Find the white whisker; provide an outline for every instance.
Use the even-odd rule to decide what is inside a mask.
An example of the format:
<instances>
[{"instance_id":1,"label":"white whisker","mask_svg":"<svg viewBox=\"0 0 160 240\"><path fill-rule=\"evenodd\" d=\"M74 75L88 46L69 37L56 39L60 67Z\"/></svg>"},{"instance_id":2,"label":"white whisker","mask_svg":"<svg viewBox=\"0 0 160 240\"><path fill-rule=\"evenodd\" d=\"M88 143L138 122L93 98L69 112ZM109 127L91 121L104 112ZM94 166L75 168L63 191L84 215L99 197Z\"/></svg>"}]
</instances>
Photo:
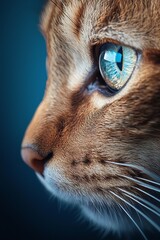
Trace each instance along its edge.
<instances>
[{"instance_id":1,"label":"white whisker","mask_svg":"<svg viewBox=\"0 0 160 240\"><path fill-rule=\"evenodd\" d=\"M160 217L160 214L156 212L156 211L149 207L144 204L136 199L135 200L135 195L133 198L133 194L128 193L124 193L124 195L128 197L139 204L152 212L156 215ZM126 191L121 190L124 192Z\"/></svg>"},{"instance_id":2,"label":"white whisker","mask_svg":"<svg viewBox=\"0 0 160 240\"><path fill-rule=\"evenodd\" d=\"M138 196L123 189L119 188L118 187L119 190L128 194L141 201L149 206L155 210L156 212L155 214L157 215L157 211L159 213L160 213L160 209L156 206L144 199ZM159 217L160 215L160 214L158 214Z\"/></svg>"},{"instance_id":3,"label":"white whisker","mask_svg":"<svg viewBox=\"0 0 160 240\"><path fill-rule=\"evenodd\" d=\"M152 220L145 214L130 203L126 200L121 197L115 193L111 191L109 192L111 193L122 201L124 202L132 208L142 216L154 227L156 228L154 229L157 229L160 233L160 227Z\"/></svg>"},{"instance_id":4,"label":"white whisker","mask_svg":"<svg viewBox=\"0 0 160 240\"><path fill-rule=\"evenodd\" d=\"M130 219L139 231L145 240L147 240L147 238L144 233L135 221L132 217L126 210L127 209L123 209L125 208L120 204L118 202L119 205L126 214Z\"/></svg>"},{"instance_id":5,"label":"white whisker","mask_svg":"<svg viewBox=\"0 0 160 240\"><path fill-rule=\"evenodd\" d=\"M140 191L145 194L157 201L160 202L160 199L159 199L145 191L137 187L132 186L134 187L132 188L138 189L136 190Z\"/></svg>"},{"instance_id":6,"label":"white whisker","mask_svg":"<svg viewBox=\"0 0 160 240\"><path fill-rule=\"evenodd\" d=\"M137 183L137 184L149 189L153 190L157 192L160 192L160 189L154 186L148 184L141 181L128 176L122 175L118 175L121 177L125 178L134 182Z\"/></svg>"},{"instance_id":7,"label":"white whisker","mask_svg":"<svg viewBox=\"0 0 160 240\"><path fill-rule=\"evenodd\" d=\"M153 173L141 166L136 165L128 163L124 163L109 161L106 160L105 162L107 163L116 165L121 166L128 167L139 170L140 171L144 173L157 181L160 182L160 178L157 174Z\"/></svg>"},{"instance_id":8,"label":"white whisker","mask_svg":"<svg viewBox=\"0 0 160 240\"><path fill-rule=\"evenodd\" d=\"M150 180L145 178L137 177L139 179L153 184L160 186L160 183Z\"/></svg>"}]
</instances>

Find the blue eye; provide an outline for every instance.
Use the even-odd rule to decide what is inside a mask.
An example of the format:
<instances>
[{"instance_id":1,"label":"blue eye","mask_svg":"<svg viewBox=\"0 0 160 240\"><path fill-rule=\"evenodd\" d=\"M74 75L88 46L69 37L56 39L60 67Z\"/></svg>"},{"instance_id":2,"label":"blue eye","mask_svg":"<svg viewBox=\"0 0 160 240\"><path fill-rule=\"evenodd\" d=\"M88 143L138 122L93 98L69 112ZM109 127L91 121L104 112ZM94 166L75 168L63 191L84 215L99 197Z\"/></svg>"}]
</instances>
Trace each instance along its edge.
<instances>
[{"instance_id":1,"label":"blue eye","mask_svg":"<svg viewBox=\"0 0 160 240\"><path fill-rule=\"evenodd\" d=\"M102 46L101 51L99 58L99 66L100 72L104 80L110 89L116 91L120 90L124 86L131 76L133 72L136 65L137 60L137 56L136 51L131 48L114 44L110 43L109 43Z\"/></svg>"}]
</instances>

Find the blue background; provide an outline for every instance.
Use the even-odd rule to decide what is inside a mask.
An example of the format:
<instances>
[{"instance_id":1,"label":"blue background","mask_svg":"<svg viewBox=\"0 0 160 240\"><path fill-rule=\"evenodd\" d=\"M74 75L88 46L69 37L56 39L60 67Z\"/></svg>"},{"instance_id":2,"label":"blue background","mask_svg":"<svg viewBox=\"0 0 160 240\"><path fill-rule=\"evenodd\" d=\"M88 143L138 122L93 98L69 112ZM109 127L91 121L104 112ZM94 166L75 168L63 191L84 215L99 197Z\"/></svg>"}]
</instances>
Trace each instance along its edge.
<instances>
[{"instance_id":1,"label":"blue background","mask_svg":"<svg viewBox=\"0 0 160 240\"><path fill-rule=\"evenodd\" d=\"M1 190L0 194L1 204L1 234L3 240L30 240L34 239L61 240L78 240L101 239L102 233L93 229L86 221L79 220L79 210L64 206L50 196L37 179L33 171L28 168L22 161L20 155L20 147L24 132L43 96L46 78L45 61L46 53L45 42L40 32L38 27L40 15L45 2L42 0L10 0L1 2L1 49L1 84L0 88L1 104L1 115L0 119L1 131L1 175ZM112 239L111 235L106 239Z\"/></svg>"}]
</instances>

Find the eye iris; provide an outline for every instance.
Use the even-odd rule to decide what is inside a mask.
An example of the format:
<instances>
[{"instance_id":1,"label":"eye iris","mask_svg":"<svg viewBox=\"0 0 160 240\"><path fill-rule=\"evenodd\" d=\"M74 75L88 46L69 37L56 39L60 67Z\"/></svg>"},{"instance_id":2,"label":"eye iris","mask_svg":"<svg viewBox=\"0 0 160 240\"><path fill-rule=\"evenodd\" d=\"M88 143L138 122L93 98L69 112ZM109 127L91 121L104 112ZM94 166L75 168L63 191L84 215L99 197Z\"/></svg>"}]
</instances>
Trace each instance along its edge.
<instances>
[{"instance_id":1,"label":"eye iris","mask_svg":"<svg viewBox=\"0 0 160 240\"><path fill-rule=\"evenodd\" d=\"M114 90L120 90L126 83L130 77L133 71L136 64L137 58L136 52L132 49L127 47L121 46L114 44L108 43L107 45L106 43L102 49L99 59L99 66L100 72L104 80L108 86L110 88Z\"/></svg>"}]
</instances>

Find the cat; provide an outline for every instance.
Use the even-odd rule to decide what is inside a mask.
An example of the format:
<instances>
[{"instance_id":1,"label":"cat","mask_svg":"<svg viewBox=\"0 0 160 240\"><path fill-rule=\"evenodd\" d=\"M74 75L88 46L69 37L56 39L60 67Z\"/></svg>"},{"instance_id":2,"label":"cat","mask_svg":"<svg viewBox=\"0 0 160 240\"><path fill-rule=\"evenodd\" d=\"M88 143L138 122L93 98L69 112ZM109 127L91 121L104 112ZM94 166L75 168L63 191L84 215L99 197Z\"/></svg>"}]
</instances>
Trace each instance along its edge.
<instances>
[{"instance_id":1,"label":"cat","mask_svg":"<svg viewBox=\"0 0 160 240\"><path fill-rule=\"evenodd\" d=\"M160 213L159 202L160 180L159 176L160 172L160 10L160 0L86 0L54 0L48 2L42 16L41 26L42 32L46 40L47 50L47 64L48 78L44 97L33 118L23 138L21 154L24 161L37 172L37 176L50 192L62 200L77 204L81 210L95 225L107 230L128 233L136 230L143 239L147 239L146 228L160 232Z\"/></svg>"}]
</instances>

